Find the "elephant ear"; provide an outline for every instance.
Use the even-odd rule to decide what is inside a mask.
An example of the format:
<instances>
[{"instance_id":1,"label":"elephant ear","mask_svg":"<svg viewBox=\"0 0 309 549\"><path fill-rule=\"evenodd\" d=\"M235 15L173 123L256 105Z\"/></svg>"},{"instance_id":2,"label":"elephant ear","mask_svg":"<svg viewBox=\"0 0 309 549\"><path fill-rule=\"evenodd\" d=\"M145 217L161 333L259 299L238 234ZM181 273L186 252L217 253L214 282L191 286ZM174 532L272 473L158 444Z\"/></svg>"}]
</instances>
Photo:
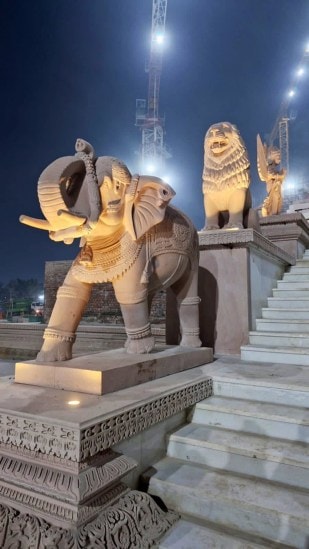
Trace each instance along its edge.
<instances>
[{"instance_id":1,"label":"elephant ear","mask_svg":"<svg viewBox=\"0 0 309 549\"><path fill-rule=\"evenodd\" d=\"M124 224L133 239L136 240L143 236L149 230L155 225L159 223L164 219L166 208L170 201L176 193L170 186L157 177L145 176L133 176L132 181L126 193L126 202L124 218Z\"/></svg>"}]
</instances>

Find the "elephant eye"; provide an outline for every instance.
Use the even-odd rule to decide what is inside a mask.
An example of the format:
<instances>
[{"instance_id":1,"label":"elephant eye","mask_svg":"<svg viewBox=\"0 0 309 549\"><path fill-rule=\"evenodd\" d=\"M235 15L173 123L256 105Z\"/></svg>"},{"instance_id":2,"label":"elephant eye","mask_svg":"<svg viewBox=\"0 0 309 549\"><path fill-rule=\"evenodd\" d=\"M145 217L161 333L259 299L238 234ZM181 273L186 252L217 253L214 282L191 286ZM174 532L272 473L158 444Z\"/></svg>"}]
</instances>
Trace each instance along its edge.
<instances>
[{"instance_id":1,"label":"elephant eye","mask_svg":"<svg viewBox=\"0 0 309 549\"><path fill-rule=\"evenodd\" d=\"M115 190L118 191L120 190L120 183L117 181L116 180L115 186Z\"/></svg>"}]
</instances>

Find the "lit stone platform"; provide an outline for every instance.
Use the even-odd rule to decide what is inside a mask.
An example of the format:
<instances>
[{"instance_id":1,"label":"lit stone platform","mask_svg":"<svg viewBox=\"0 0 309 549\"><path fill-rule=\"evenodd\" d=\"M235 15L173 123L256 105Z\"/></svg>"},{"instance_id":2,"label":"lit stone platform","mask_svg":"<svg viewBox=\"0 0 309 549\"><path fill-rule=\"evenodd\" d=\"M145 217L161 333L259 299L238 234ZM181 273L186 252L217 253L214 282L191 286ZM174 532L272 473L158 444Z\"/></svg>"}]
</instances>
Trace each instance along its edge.
<instances>
[{"instance_id":1,"label":"lit stone platform","mask_svg":"<svg viewBox=\"0 0 309 549\"><path fill-rule=\"evenodd\" d=\"M212 362L213 358L212 349L203 347L195 349L177 346L163 346L155 348L152 353L140 355L126 353L125 349L112 350L74 358L68 361L44 363L33 361L17 362L15 372L15 382L25 384L62 389L101 395L143 383L198 366Z\"/></svg>"}]
</instances>

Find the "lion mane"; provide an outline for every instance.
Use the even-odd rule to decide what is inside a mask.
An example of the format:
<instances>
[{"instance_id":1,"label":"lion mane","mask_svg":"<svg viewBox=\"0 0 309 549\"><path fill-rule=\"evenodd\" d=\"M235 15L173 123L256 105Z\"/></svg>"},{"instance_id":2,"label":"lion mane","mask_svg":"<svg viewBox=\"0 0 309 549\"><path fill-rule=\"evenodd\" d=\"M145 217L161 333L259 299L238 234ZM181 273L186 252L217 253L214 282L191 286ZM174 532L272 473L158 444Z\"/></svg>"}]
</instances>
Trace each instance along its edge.
<instances>
[{"instance_id":1,"label":"lion mane","mask_svg":"<svg viewBox=\"0 0 309 549\"><path fill-rule=\"evenodd\" d=\"M205 136L204 145L203 194L215 191L220 191L229 188L241 189L249 187L250 181L249 169L250 165L247 150L236 126L226 122L222 122L213 125L209 128Z\"/></svg>"}]
</instances>

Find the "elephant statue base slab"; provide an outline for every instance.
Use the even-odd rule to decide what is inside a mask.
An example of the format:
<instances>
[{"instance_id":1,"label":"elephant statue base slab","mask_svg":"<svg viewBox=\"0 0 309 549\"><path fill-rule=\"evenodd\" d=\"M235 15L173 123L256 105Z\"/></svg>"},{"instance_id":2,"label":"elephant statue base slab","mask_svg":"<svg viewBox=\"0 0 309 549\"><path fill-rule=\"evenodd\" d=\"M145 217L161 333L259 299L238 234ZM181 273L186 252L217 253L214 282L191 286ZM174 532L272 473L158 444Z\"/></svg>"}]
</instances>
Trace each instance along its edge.
<instances>
[{"instance_id":1,"label":"elephant statue base slab","mask_svg":"<svg viewBox=\"0 0 309 549\"><path fill-rule=\"evenodd\" d=\"M206 347L194 348L175 346L161 346L155 348L149 355L127 354L125 349L111 350L73 358L69 361L45 363L47 362L29 361L16 363L15 382L19 383L79 392L83 393L101 395L130 387L169 375L206 364L213 361L213 350Z\"/></svg>"}]
</instances>

